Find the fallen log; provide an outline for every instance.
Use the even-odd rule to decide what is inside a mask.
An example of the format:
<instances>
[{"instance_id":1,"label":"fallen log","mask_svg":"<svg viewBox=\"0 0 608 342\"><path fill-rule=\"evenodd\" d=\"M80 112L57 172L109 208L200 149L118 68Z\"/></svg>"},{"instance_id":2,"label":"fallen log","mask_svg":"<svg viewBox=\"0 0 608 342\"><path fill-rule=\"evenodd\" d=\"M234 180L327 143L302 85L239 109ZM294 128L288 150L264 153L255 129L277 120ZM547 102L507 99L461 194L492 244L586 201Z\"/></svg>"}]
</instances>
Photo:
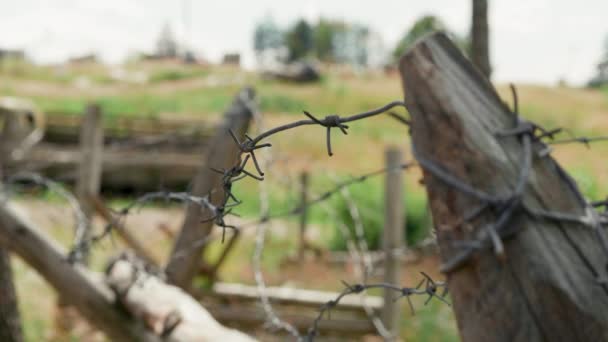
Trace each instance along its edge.
<instances>
[{"instance_id":1,"label":"fallen log","mask_svg":"<svg viewBox=\"0 0 608 342\"><path fill-rule=\"evenodd\" d=\"M20 215L13 205L9 203L3 203L0 207L0 245L10 250L23 259L49 282L65 300L69 304L73 306L91 323L106 333L108 337L115 341L160 341L159 337L144 329L138 322L115 306L114 296L109 287L105 285L91 272L82 265L70 263L66 257L66 251L54 241L45 235Z\"/></svg>"},{"instance_id":2,"label":"fallen log","mask_svg":"<svg viewBox=\"0 0 608 342\"><path fill-rule=\"evenodd\" d=\"M112 341L178 342L231 341L255 341L239 331L223 327L193 298L177 287L168 285L158 277L146 272L144 264L133 257L117 259L108 266L105 282L101 275L90 271L82 265L71 263L66 256L66 251L53 240L46 236L25 219L18 208L9 203L3 203L0 207L0 246L8 249L17 254L46 279L57 291L68 304L76 308L90 323L104 331Z\"/></svg>"},{"instance_id":3,"label":"fallen log","mask_svg":"<svg viewBox=\"0 0 608 342\"><path fill-rule=\"evenodd\" d=\"M135 318L145 322L146 327L167 341L184 342L190 341L194 342L217 341L250 342L255 340L247 335L234 329L227 328L218 323L196 300L179 287L167 284L157 276L146 272L133 257L125 253L108 266L105 280L115 292L123 305Z\"/></svg>"}]
</instances>

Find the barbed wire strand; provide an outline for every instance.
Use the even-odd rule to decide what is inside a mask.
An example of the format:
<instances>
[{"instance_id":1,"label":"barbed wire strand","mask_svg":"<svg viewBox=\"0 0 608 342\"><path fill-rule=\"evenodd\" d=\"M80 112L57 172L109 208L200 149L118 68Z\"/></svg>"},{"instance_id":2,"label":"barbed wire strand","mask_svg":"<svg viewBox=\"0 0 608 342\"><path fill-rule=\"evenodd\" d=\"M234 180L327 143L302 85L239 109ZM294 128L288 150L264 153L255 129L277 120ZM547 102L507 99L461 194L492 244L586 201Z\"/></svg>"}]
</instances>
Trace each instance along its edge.
<instances>
[{"instance_id":1,"label":"barbed wire strand","mask_svg":"<svg viewBox=\"0 0 608 342\"><path fill-rule=\"evenodd\" d=\"M273 328L283 330L290 334L298 341L302 341L302 337L299 332L294 326L280 318L273 308L268 295L265 279L262 268L262 257L265 245L266 233L269 225L268 222L259 222L256 228L254 251L252 255L252 265L258 296L266 317L267 324L271 325ZM266 216L270 209L267 182L258 182L259 193L260 213L262 216ZM264 131L264 121L256 103L243 99L253 116L258 132ZM257 162L266 169L270 163L267 154L264 154Z\"/></svg>"},{"instance_id":2,"label":"barbed wire strand","mask_svg":"<svg viewBox=\"0 0 608 342\"><path fill-rule=\"evenodd\" d=\"M348 207L350 216L353 221L354 234L356 239L356 243L360 252L358 253L362 256L360 268L362 268L360 280L361 283L367 283L374 270L374 266L372 261L367 243L363 221L359 212L358 207L352 197L348 188L341 189L341 194ZM372 323L378 333L384 340L389 340L395 337L390 332L372 308L370 308L366 301L367 295L366 291L363 291L360 297L360 302L368 318Z\"/></svg>"},{"instance_id":3,"label":"barbed wire strand","mask_svg":"<svg viewBox=\"0 0 608 342\"><path fill-rule=\"evenodd\" d=\"M28 172L19 172L8 177L5 182L5 186L0 187L5 197L2 201L8 200L11 196L17 183L29 183L46 188L50 192L55 194L66 201L71 209L74 219L74 239L73 246L76 246L82 243L86 239L87 221L86 216L77 198L68 190L62 185L48 178L36 173ZM73 261L80 261L85 254L81 253L74 256Z\"/></svg>"}]
</instances>

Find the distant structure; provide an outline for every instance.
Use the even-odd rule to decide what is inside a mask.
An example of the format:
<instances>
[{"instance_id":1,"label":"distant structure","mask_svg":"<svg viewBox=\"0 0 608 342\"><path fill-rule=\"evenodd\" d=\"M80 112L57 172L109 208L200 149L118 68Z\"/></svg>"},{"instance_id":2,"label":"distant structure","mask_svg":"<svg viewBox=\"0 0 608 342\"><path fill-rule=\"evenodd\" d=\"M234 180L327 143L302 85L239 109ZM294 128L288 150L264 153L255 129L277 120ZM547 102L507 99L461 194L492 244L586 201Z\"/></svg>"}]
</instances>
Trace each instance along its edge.
<instances>
[{"instance_id":1,"label":"distant structure","mask_svg":"<svg viewBox=\"0 0 608 342\"><path fill-rule=\"evenodd\" d=\"M0 48L0 60L9 59L24 60L25 58L25 53L23 50L13 49L6 49Z\"/></svg>"},{"instance_id":2,"label":"distant structure","mask_svg":"<svg viewBox=\"0 0 608 342\"><path fill-rule=\"evenodd\" d=\"M222 63L223 65L240 66L241 58L241 57L239 53L225 53L222 59Z\"/></svg>"},{"instance_id":3,"label":"distant structure","mask_svg":"<svg viewBox=\"0 0 608 342\"><path fill-rule=\"evenodd\" d=\"M599 87L604 85L608 85L608 59L607 59L597 65L597 72L596 76L591 79L588 84L589 87Z\"/></svg>"},{"instance_id":4,"label":"distant structure","mask_svg":"<svg viewBox=\"0 0 608 342\"><path fill-rule=\"evenodd\" d=\"M156 50L155 57L159 59L176 58L178 57L178 44L174 35L168 23L166 23L161 31L158 39L156 45Z\"/></svg>"},{"instance_id":5,"label":"distant structure","mask_svg":"<svg viewBox=\"0 0 608 342\"><path fill-rule=\"evenodd\" d=\"M97 55L94 53L88 53L90 54L85 54L80 56L72 57L68 60L69 64L80 64L93 63L97 63L98 59Z\"/></svg>"}]
</instances>

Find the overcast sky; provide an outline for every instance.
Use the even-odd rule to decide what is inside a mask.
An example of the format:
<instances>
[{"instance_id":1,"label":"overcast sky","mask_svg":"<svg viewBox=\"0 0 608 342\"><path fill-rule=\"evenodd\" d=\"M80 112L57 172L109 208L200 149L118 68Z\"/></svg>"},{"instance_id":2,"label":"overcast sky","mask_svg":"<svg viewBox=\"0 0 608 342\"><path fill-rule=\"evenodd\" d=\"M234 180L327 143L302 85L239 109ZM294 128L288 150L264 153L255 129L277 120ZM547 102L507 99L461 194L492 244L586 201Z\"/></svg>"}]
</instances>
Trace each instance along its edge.
<instances>
[{"instance_id":1,"label":"overcast sky","mask_svg":"<svg viewBox=\"0 0 608 342\"><path fill-rule=\"evenodd\" d=\"M24 48L30 57L39 62L58 62L71 55L96 52L106 61L116 63L135 51L151 51L163 23L169 22L179 37L184 37L184 7L191 21L190 40L195 51L212 61L217 61L224 52L235 51L244 54L246 64L252 65L252 35L255 24L267 15L271 15L282 27L299 17L315 20L322 16L358 22L369 26L382 35L387 48L391 48L417 17L430 13L438 15L457 33L467 34L470 23L471 0L378 0L370 1L348 0L198 0L0 0L0 47ZM497 82L521 82L555 84L560 78L579 85L590 78L602 53L602 47L608 34L608 0L490 0L491 56Z\"/></svg>"}]
</instances>

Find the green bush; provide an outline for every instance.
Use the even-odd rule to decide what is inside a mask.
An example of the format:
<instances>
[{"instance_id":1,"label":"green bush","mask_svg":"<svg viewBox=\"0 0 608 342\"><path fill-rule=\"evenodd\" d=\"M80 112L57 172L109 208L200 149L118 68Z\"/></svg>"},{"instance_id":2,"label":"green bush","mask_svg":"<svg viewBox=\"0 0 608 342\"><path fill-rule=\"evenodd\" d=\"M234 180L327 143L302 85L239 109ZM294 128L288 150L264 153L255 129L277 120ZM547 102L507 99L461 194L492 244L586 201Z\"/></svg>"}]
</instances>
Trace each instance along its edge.
<instances>
[{"instance_id":1,"label":"green bush","mask_svg":"<svg viewBox=\"0 0 608 342\"><path fill-rule=\"evenodd\" d=\"M167 81L175 81L179 80L205 76L208 74L208 70L190 69L175 69L163 69L156 71L150 75L149 81L152 83Z\"/></svg>"},{"instance_id":2,"label":"green bush","mask_svg":"<svg viewBox=\"0 0 608 342\"><path fill-rule=\"evenodd\" d=\"M364 235L369 248L373 250L380 249L382 244L382 234L384 222L383 185L378 181L369 181L354 185L349 188L352 201L357 204L364 230ZM427 209L427 202L426 197L423 193L410 191L405 191L406 223L404 231L408 245L413 245L426 237L430 226L430 216ZM333 205L339 220L345 224L354 233L354 222L347 203L340 194L335 194L333 201ZM346 242L338 226L333 224L333 233L328 247L332 250L346 250Z\"/></svg>"}]
</instances>

